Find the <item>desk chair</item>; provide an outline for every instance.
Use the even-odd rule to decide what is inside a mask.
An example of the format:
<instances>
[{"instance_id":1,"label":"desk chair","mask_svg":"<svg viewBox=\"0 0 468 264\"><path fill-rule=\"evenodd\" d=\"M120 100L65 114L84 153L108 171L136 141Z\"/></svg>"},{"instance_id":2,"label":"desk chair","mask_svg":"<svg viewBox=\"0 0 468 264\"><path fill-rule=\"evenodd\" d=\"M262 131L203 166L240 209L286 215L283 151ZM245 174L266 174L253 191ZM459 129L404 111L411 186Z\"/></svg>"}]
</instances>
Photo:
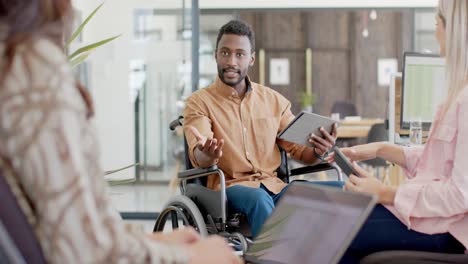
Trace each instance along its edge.
<instances>
[{"instance_id":1,"label":"desk chair","mask_svg":"<svg viewBox=\"0 0 468 264\"><path fill-rule=\"evenodd\" d=\"M342 101L336 101L333 105L331 111L331 113L338 113L340 114L340 118L344 118L347 116L357 116L357 111L355 106L353 103Z\"/></svg>"},{"instance_id":2,"label":"desk chair","mask_svg":"<svg viewBox=\"0 0 468 264\"><path fill-rule=\"evenodd\" d=\"M3 262L0 258L0 263L16 263L16 261L11 260L12 256L20 257L26 263L30 263L45 264L46 262L42 250L34 232L21 208L18 203L15 196L11 190L0 167L0 200L2 204L0 207L0 223L6 232L3 237L4 241L10 241L9 245L5 242L0 245L5 252L9 252L11 253L5 256L12 261Z\"/></svg>"}]
</instances>

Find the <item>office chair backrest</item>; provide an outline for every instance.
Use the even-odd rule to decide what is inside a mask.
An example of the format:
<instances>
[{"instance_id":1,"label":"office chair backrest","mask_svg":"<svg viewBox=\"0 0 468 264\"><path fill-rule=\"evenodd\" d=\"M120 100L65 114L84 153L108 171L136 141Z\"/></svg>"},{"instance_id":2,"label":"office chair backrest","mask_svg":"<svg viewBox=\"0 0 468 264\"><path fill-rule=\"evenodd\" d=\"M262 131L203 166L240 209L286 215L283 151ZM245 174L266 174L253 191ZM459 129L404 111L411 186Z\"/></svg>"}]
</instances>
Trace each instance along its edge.
<instances>
[{"instance_id":1,"label":"office chair backrest","mask_svg":"<svg viewBox=\"0 0 468 264\"><path fill-rule=\"evenodd\" d=\"M278 178L287 183L289 183L289 170L287 160L287 154L282 148L278 146L281 156L281 163L277 170L276 170ZM187 141L184 135L184 150L185 166L186 170L192 169L194 168L190 160L189 155L189 149ZM174 131L178 127L183 125L183 116L179 116L177 119L172 121L169 126L170 130ZM207 183L207 178L206 177L202 178L198 178L193 180L189 180L188 183L196 183L201 184L206 187Z\"/></svg>"},{"instance_id":2,"label":"office chair backrest","mask_svg":"<svg viewBox=\"0 0 468 264\"><path fill-rule=\"evenodd\" d=\"M388 137L388 132L385 124L376 124L372 125L370 130L369 131L367 139L367 143L378 142L383 141L387 141Z\"/></svg>"},{"instance_id":3,"label":"office chair backrest","mask_svg":"<svg viewBox=\"0 0 468 264\"><path fill-rule=\"evenodd\" d=\"M43 253L35 234L26 217L18 203L15 196L11 190L9 185L7 182L3 173L0 168L0 200L2 204L0 207L0 221L7 232L11 240L19 252L26 263L37 263L39 264L46 263Z\"/></svg>"},{"instance_id":4,"label":"office chair backrest","mask_svg":"<svg viewBox=\"0 0 468 264\"><path fill-rule=\"evenodd\" d=\"M0 263L26 263L20 252L18 250L15 244L4 227L2 222L0 220Z\"/></svg>"},{"instance_id":5,"label":"office chair backrest","mask_svg":"<svg viewBox=\"0 0 468 264\"><path fill-rule=\"evenodd\" d=\"M355 105L352 103L342 101L338 101L334 103L332 107L331 113L339 113L341 118L343 118L347 116L357 116L357 111Z\"/></svg>"}]
</instances>

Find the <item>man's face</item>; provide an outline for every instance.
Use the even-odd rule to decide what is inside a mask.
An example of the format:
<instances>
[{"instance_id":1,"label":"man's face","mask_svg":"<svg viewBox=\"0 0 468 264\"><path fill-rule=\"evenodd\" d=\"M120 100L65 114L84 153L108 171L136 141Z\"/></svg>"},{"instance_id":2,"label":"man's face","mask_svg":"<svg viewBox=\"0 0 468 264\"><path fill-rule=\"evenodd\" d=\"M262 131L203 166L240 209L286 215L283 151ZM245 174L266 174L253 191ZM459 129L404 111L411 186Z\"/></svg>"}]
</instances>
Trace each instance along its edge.
<instances>
[{"instance_id":1,"label":"man's face","mask_svg":"<svg viewBox=\"0 0 468 264\"><path fill-rule=\"evenodd\" d=\"M217 50L215 56L217 62L218 74L219 78L227 85L234 87L241 83L245 78L247 76L248 68L254 64L255 58L255 53L251 51L251 47L250 42L247 36L240 36L232 34L224 34L219 41Z\"/></svg>"}]
</instances>

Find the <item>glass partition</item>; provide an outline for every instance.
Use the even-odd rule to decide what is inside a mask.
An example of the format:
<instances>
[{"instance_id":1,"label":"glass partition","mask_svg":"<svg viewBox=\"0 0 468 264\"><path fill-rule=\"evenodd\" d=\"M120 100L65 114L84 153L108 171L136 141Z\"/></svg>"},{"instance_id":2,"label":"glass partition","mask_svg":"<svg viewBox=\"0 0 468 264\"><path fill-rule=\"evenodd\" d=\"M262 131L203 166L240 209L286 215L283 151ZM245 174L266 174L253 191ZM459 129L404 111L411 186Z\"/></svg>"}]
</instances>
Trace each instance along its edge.
<instances>
[{"instance_id":1,"label":"glass partition","mask_svg":"<svg viewBox=\"0 0 468 264\"><path fill-rule=\"evenodd\" d=\"M140 120L136 126L136 160L139 160L141 165L136 174L138 180L147 181L168 181L176 173L173 169L178 161L176 157L181 150L176 142L180 141L175 133L169 130L169 123L180 115L183 109L182 100L191 93L191 39L190 10L187 1L178 1L179 5L169 9L145 8L134 8L133 53L133 58L130 62L131 72L142 76L143 81L139 82L134 88L135 99L135 120Z\"/></svg>"}]
</instances>

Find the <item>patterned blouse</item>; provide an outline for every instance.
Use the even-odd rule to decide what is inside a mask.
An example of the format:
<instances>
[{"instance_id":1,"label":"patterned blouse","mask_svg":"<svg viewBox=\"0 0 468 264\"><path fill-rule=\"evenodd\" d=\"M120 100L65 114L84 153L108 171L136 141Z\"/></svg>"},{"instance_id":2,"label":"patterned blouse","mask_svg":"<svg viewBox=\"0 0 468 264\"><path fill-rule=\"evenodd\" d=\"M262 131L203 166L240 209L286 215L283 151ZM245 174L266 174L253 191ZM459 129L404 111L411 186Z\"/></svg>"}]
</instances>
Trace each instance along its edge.
<instances>
[{"instance_id":1,"label":"patterned blouse","mask_svg":"<svg viewBox=\"0 0 468 264\"><path fill-rule=\"evenodd\" d=\"M109 202L102 171L99 164L98 144L94 127L86 116L87 110L84 101L76 87L71 68L62 50L50 41L45 39L37 39L28 44L23 44L17 48L10 72L0 85L0 155L9 161L12 167L14 178L21 187L32 208L34 220L33 225L47 260L52 263L188 263L187 253L183 247L162 244L137 231L127 228L116 211ZM0 42L0 53L4 54L5 45ZM7 63L2 59L0 67Z\"/></svg>"}]
</instances>

